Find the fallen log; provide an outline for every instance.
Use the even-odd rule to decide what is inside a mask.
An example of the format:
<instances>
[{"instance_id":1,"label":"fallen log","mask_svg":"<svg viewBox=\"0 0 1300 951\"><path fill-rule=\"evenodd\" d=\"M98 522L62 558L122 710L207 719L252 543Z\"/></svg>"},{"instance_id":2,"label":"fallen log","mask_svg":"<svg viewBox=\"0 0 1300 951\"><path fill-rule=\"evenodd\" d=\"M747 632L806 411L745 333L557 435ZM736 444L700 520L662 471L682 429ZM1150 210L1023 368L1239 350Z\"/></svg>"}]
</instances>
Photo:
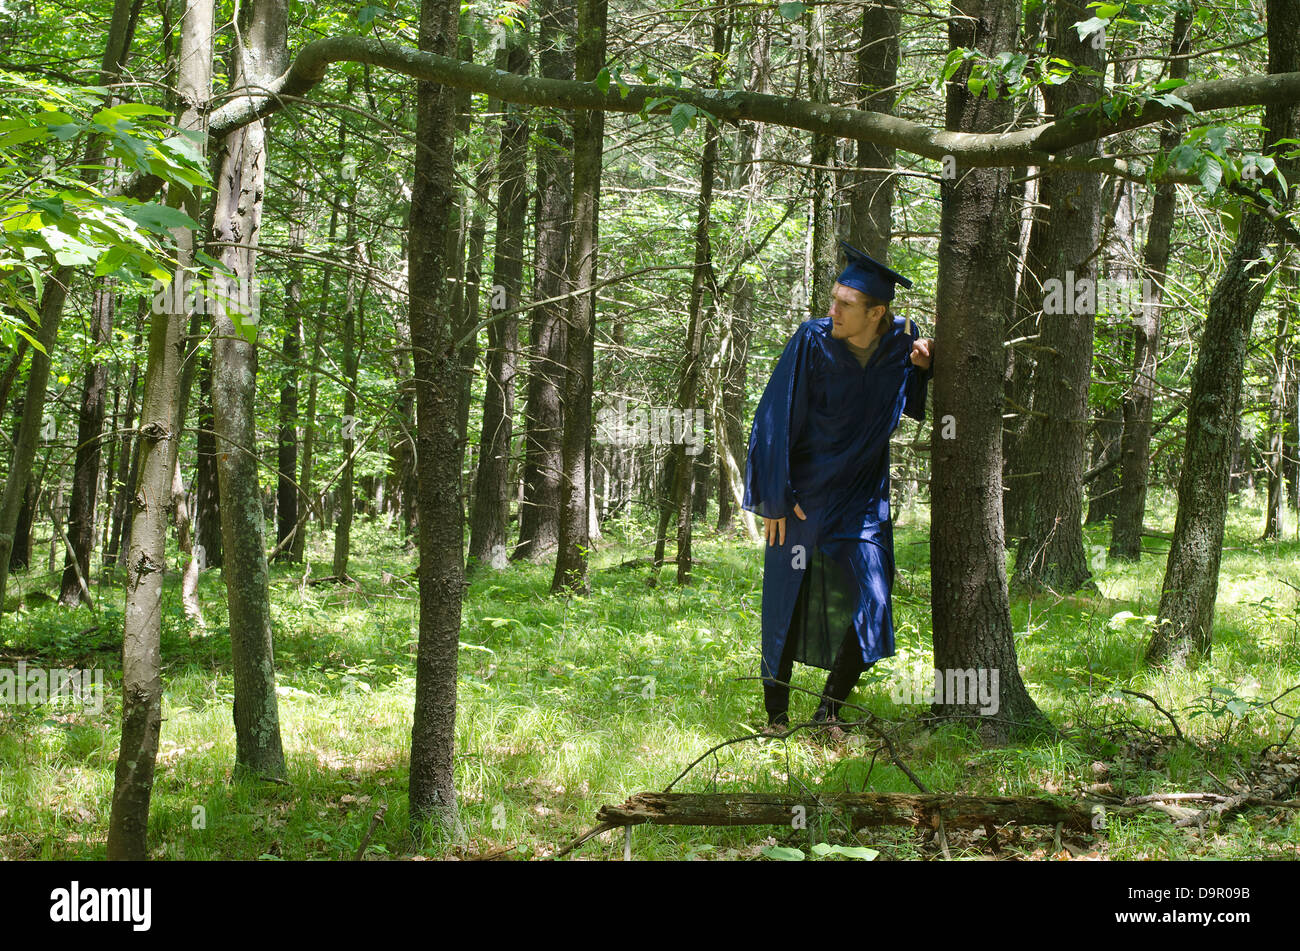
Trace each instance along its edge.
<instances>
[{"instance_id":1,"label":"fallen log","mask_svg":"<svg viewBox=\"0 0 1300 951\"><path fill-rule=\"evenodd\" d=\"M819 796L769 793L737 793L703 794L644 792L635 794L621 805L604 805L597 814L598 821L616 826L641 824L678 825L788 825L798 816L805 819L823 815L837 816L852 829L874 826L907 825L938 828L940 817L947 828L984 828L990 824L1057 825L1086 833L1095 829L1091 808L1030 797L990 797L932 794L846 793Z\"/></svg>"}]
</instances>

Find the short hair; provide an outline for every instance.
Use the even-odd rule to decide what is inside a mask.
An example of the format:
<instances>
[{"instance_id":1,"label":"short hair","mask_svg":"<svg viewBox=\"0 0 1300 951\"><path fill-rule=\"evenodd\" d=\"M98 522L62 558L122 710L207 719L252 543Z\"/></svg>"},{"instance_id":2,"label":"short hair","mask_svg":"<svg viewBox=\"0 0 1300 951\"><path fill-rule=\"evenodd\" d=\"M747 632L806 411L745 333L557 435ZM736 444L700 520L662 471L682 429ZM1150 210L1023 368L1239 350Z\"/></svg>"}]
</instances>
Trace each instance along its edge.
<instances>
[{"instance_id":1,"label":"short hair","mask_svg":"<svg viewBox=\"0 0 1300 951\"><path fill-rule=\"evenodd\" d=\"M882 319L888 323L892 323L894 316L890 302L884 301L854 287L864 299L864 306L869 311L874 308L882 306L885 307L885 313Z\"/></svg>"}]
</instances>

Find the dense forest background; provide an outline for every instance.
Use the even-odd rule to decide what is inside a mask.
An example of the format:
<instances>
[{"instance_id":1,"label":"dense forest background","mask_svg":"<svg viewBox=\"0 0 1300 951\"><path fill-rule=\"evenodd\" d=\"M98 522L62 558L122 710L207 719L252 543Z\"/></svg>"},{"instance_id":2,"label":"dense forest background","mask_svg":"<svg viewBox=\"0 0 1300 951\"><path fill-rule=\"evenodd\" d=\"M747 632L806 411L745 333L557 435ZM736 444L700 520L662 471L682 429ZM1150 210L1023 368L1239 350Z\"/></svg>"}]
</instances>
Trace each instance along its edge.
<instances>
[{"instance_id":1,"label":"dense forest background","mask_svg":"<svg viewBox=\"0 0 1300 951\"><path fill-rule=\"evenodd\" d=\"M0 706L0 853L8 857L345 857L556 853L595 824L598 807L669 783L705 750L753 731L762 714L757 674L762 557L741 487L754 405L794 328L826 312L842 237L915 281L894 303L937 343L928 421L899 427L892 448L900 655L876 667L853 697L866 722L838 747L787 738L726 745L680 780L695 793L780 793L816 807L808 825L673 828L597 840L607 854L655 857L1296 856L1297 652L1300 284L1291 186L1300 168L1300 2L1124 3L1064 2L608 4L602 0L374 5L206 0L29 1L0 10L0 602L0 666L105 670L99 709L40 702ZM1071 831L1007 814L938 834L842 821L818 797L866 792L1058 797L1096 818ZM898 683L967 667L1001 669L998 716L968 701L898 702Z\"/></svg>"}]
</instances>

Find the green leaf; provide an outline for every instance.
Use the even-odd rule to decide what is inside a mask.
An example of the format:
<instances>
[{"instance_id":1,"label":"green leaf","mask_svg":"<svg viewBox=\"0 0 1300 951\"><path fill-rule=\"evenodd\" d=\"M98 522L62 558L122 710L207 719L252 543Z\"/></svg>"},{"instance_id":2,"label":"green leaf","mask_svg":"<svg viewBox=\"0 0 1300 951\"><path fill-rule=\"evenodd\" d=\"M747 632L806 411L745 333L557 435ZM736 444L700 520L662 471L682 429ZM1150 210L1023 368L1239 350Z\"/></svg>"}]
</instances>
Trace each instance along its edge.
<instances>
[{"instance_id":1,"label":"green leaf","mask_svg":"<svg viewBox=\"0 0 1300 951\"><path fill-rule=\"evenodd\" d=\"M763 849L761 854L771 859L785 861L801 861L805 859L805 855L800 849L777 846L770 846Z\"/></svg>"},{"instance_id":2,"label":"green leaf","mask_svg":"<svg viewBox=\"0 0 1300 951\"><path fill-rule=\"evenodd\" d=\"M678 103L672 110L670 114L670 122L676 134L680 136L692 120L696 112L696 108L692 105L688 103Z\"/></svg>"},{"instance_id":3,"label":"green leaf","mask_svg":"<svg viewBox=\"0 0 1300 951\"><path fill-rule=\"evenodd\" d=\"M124 206L123 212L143 228L156 233L164 233L168 229L178 227L198 228L199 224L182 211L168 206L154 203L147 203L142 205Z\"/></svg>"},{"instance_id":4,"label":"green leaf","mask_svg":"<svg viewBox=\"0 0 1300 951\"><path fill-rule=\"evenodd\" d=\"M1198 174L1201 183L1209 195L1213 196L1217 191L1222 179L1223 169L1214 156L1207 158Z\"/></svg>"},{"instance_id":5,"label":"green leaf","mask_svg":"<svg viewBox=\"0 0 1300 951\"><path fill-rule=\"evenodd\" d=\"M1154 97L1155 101L1164 105L1171 107L1178 107L1183 109L1192 114L1196 113L1195 107L1189 102L1173 93L1166 93L1163 95Z\"/></svg>"},{"instance_id":6,"label":"green leaf","mask_svg":"<svg viewBox=\"0 0 1300 951\"><path fill-rule=\"evenodd\" d=\"M596 86L603 94L607 93L611 79L609 67L603 67L600 71L594 81Z\"/></svg>"},{"instance_id":7,"label":"green leaf","mask_svg":"<svg viewBox=\"0 0 1300 951\"><path fill-rule=\"evenodd\" d=\"M805 4L796 0L790 0L790 2L783 2L778 5L778 10L781 16L790 21L798 20L805 13L807 8Z\"/></svg>"}]
</instances>

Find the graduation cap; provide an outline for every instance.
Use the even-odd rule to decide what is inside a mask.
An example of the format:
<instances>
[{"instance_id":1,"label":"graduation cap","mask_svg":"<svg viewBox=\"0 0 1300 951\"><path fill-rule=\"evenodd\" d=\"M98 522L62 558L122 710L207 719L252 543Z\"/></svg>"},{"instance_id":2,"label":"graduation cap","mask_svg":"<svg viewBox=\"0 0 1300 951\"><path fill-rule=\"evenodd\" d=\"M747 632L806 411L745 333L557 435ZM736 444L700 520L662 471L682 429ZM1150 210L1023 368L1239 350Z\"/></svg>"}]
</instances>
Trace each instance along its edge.
<instances>
[{"instance_id":1,"label":"graduation cap","mask_svg":"<svg viewBox=\"0 0 1300 951\"><path fill-rule=\"evenodd\" d=\"M846 253L847 264L836 280L842 285L854 288L879 300L888 302L895 297L895 284L900 284L908 290L912 287L912 281L841 240L840 243Z\"/></svg>"}]
</instances>

